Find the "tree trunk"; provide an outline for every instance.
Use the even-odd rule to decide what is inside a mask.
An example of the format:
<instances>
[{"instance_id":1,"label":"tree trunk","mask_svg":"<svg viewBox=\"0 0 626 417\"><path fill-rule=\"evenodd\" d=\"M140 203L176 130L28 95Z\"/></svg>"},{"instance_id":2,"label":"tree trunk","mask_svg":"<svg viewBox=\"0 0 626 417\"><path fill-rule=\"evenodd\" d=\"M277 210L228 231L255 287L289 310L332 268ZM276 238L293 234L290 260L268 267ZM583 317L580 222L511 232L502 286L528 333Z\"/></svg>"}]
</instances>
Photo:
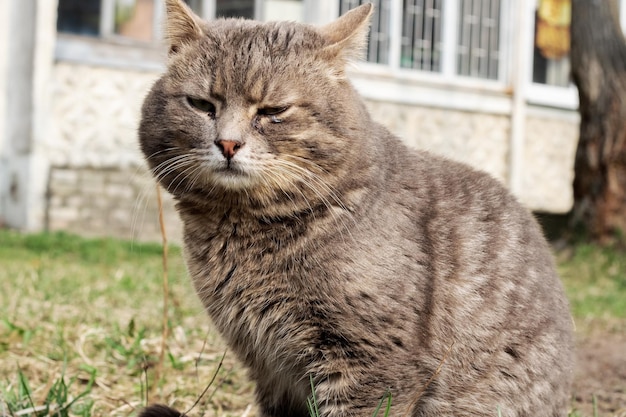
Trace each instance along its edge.
<instances>
[{"instance_id":1,"label":"tree trunk","mask_svg":"<svg viewBox=\"0 0 626 417\"><path fill-rule=\"evenodd\" d=\"M606 244L617 239L626 242L626 42L617 19L617 2L613 0L572 0L571 43L571 55L572 75L579 92L581 122L579 144L576 152L574 190L574 220L585 228L593 240Z\"/></svg>"}]
</instances>

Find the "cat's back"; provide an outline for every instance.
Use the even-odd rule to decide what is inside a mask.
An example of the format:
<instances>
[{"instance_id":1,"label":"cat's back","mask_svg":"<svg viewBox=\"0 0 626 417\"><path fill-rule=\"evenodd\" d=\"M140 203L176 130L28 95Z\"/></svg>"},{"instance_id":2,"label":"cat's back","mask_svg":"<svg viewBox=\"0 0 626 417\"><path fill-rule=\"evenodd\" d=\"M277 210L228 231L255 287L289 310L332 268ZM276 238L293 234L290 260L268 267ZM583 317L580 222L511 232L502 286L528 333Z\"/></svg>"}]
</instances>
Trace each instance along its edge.
<instances>
[{"instance_id":1,"label":"cat's back","mask_svg":"<svg viewBox=\"0 0 626 417\"><path fill-rule=\"evenodd\" d=\"M488 288L507 303L536 304L543 298L560 300L553 308L561 316L568 316L567 305L554 264L550 248L538 223L530 211L511 194L502 183L486 173L461 163L425 151L409 149L388 133L381 141L386 142L389 151L385 157L384 169L388 171L379 186L379 194L372 199L369 217L370 227L360 228L373 242L385 230L390 230L388 245L400 245L410 242L412 248L421 258L406 261L416 264L426 263L430 279L440 280L442 285L450 283L450 290L464 282L483 288L477 293L482 296L488 295ZM526 292L527 300L512 299L508 292L520 294ZM403 241L395 240L391 235L397 235ZM552 311L544 311L548 317Z\"/></svg>"},{"instance_id":2,"label":"cat's back","mask_svg":"<svg viewBox=\"0 0 626 417\"><path fill-rule=\"evenodd\" d=\"M533 393L533 381L551 381L552 386L540 388L544 393L560 399L552 412L555 416L566 406L572 369L572 326L568 304L555 268L549 247L538 224L529 211L521 205L501 183L487 174L460 163L422 151L409 150L396 139L384 133L377 139L385 144L385 173L377 195L371 201L367 227L363 227L358 240L372 242L371 247L361 253L374 280L388 285L404 305L412 306L418 324L411 336L420 339L419 354L425 360L451 361L439 371L437 390L459 397L462 393L467 409L477 414L489 412L480 408L493 402L491 396L510 399L510 404L502 404L503 408L518 408L523 415L533 415L545 406L541 397ZM377 272L374 266L381 250L394 259ZM422 415L428 415L428 401L424 401ZM436 361L430 364L431 370L438 366ZM413 286L407 286L407 280L413 280ZM520 404L519 395L527 396Z\"/></svg>"}]
</instances>

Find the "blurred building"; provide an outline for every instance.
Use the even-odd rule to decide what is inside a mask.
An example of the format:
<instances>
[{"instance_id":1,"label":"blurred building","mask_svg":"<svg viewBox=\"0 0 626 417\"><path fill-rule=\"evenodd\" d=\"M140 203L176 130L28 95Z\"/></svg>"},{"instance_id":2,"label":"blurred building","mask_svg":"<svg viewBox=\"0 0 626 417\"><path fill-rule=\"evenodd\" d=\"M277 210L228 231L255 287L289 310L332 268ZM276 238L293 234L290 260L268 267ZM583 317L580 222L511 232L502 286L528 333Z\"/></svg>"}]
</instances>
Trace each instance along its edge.
<instances>
[{"instance_id":1,"label":"blurred building","mask_svg":"<svg viewBox=\"0 0 626 417\"><path fill-rule=\"evenodd\" d=\"M141 239L158 238L155 187L144 166L137 144L136 132L140 106L148 88L164 67L164 54L160 39L164 7L162 0L6 0L0 2L0 223L27 230L62 229L87 234L111 234ZM414 147L427 149L484 169L510 187L523 203L533 210L560 213L568 212L572 204L573 163L578 133L577 93L569 78L569 0L377 0L366 60L349 70L353 82L366 99L373 116ZM266 20L296 20L323 25L364 0L189 0L190 6L203 17L236 16ZM170 233L177 236L178 228L170 199L165 202ZM626 0L621 0L622 25L626 20Z\"/></svg>"}]
</instances>

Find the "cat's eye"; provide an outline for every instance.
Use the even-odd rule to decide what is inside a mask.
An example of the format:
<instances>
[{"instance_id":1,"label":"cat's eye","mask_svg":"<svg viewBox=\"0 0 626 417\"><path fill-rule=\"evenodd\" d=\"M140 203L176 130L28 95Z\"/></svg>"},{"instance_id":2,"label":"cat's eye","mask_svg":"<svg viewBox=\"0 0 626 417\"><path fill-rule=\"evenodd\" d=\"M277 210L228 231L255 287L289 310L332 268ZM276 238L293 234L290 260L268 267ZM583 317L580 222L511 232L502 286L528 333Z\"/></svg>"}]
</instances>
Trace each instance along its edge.
<instances>
[{"instance_id":1,"label":"cat's eye","mask_svg":"<svg viewBox=\"0 0 626 417\"><path fill-rule=\"evenodd\" d=\"M208 100L191 97L187 97L187 100L190 106L191 106L199 111L213 115L215 114L216 109L214 105L210 102Z\"/></svg>"},{"instance_id":2,"label":"cat's eye","mask_svg":"<svg viewBox=\"0 0 626 417\"><path fill-rule=\"evenodd\" d=\"M282 123L283 120L279 116L285 112L286 112L289 106L284 106L280 107L261 107L256 111L257 115L262 116L269 118L270 122L275 123Z\"/></svg>"},{"instance_id":3,"label":"cat's eye","mask_svg":"<svg viewBox=\"0 0 626 417\"><path fill-rule=\"evenodd\" d=\"M257 110L257 114L263 116L275 116L285 112L289 107L287 106L284 106L280 107L268 107L260 108Z\"/></svg>"},{"instance_id":4,"label":"cat's eye","mask_svg":"<svg viewBox=\"0 0 626 417\"><path fill-rule=\"evenodd\" d=\"M257 109L257 115L262 116L268 117L272 123L280 123L284 120L278 117L287 110L290 106L284 106L280 107L265 107Z\"/></svg>"}]
</instances>

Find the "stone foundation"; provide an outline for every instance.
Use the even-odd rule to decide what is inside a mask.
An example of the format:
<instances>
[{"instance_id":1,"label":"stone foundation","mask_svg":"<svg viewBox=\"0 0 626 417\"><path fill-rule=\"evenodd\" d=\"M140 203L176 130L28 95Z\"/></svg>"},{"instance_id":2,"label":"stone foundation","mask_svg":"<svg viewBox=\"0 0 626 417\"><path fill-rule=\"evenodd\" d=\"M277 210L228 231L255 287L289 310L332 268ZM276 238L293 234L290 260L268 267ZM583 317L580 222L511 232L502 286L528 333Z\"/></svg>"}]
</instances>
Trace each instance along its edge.
<instances>
[{"instance_id":1,"label":"stone foundation","mask_svg":"<svg viewBox=\"0 0 626 417\"><path fill-rule=\"evenodd\" d=\"M158 203L155 182L144 168L119 169L113 168L87 168L53 167L50 172L48 191L48 206L46 224L48 230L62 230L89 236L113 236L140 241L161 241L161 234L158 213ZM169 241L180 242L181 236L181 225L171 197L161 189L165 219L166 232Z\"/></svg>"}]
</instances>

